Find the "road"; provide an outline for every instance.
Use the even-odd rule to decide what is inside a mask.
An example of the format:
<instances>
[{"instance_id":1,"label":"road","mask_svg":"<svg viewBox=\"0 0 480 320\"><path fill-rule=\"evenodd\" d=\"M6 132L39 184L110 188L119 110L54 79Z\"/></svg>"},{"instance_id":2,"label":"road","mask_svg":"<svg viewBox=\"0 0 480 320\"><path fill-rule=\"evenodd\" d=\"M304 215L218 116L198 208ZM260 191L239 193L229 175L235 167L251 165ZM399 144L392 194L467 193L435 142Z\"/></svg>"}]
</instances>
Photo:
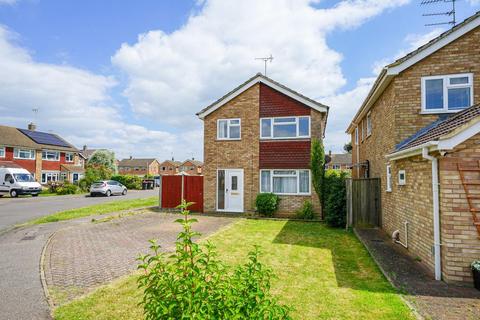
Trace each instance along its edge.
<instances>
[{"instance_id":1,"label":"road","mask_svg":"<svg viewBox=\"0 0 480 320\"><path fill-rule=\"evenodd\" d=\"M142 191L131 190L124 196L98 197L93 197L82 195L62 196L14 198L0 198L0 232L14 225L23 223L32 219L57 212L107 202L130 199L144 198L158 195L158 189L154 190L140 190Z\"/></svg>"},{"instance_id":2,"label":"road","mask_svg":"<svg viewBox=\"0 0 480 320\"><path fill-rule=\"evenodd\" d=\"M51 234L57 230L64 227L82 223L82 219L71 220L60 222L30 226L6 231L10 227L28 220L60 211L106 202L128 199L144 198L158 195L158 189L145 191L131 191L125 196L105 197L63 196L28 198L0 198L0 315L1 320L14 320L51 319L49 307L44 294L40 278L40 269L39 264L42 250ZM91 217L86 217L83 222L88 221Z\"/></svg>"}]
</instances>

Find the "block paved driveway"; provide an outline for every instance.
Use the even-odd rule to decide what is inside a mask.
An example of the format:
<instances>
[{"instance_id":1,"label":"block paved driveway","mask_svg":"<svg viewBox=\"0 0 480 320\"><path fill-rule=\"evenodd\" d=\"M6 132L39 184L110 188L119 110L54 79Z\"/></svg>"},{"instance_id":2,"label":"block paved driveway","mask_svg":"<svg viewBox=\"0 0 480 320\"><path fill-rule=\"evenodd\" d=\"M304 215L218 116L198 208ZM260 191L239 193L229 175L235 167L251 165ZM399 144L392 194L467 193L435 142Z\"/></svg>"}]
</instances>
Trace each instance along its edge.
<instances>
[{"instance_id":1,"label":"block paved driveway","mask_svg":"<svg viewBox=\"0 0 480 320\"><path fill-rule=\"evenodd\" d=\"M53 296L55 304L64 302L89 291L95 287L132 272L138 264L136 260L139 254L148 252L148 239L156 239L165 251L172 251L177 234L181 229L181 225L173 221L183 216L177 214L157 213L149 212L112 220L107 222L87 223L76 225L62 229L56 232L46 249L45 262L44 267L47 285ZM197 215L199 222L194 224L194 230L202 233L202 237L206 236L235 221L234 218Z\"/></svg>"}]
</instances>

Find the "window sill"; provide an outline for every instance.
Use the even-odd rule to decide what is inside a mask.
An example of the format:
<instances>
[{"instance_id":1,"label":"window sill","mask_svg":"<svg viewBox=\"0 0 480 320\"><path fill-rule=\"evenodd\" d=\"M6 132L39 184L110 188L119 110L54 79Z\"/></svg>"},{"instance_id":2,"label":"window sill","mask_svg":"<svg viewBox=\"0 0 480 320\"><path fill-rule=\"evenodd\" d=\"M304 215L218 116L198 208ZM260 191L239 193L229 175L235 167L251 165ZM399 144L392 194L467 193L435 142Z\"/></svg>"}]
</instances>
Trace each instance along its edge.
<instances>
[{"instance_id":1,"label":"window sill","mask_svg":"<svg viewBox=\"0 0 480 320\"><path fill-rule=\"evenodd\" d=\"M450 114L457 113L466 109L465 107L464 109L450 110L434 110L430 111L422 110L420 113L420 115L425 115L446 114Z\"/></svg>"},{"instance_id":2,"label":"window sill","mask_svg":"<svg viewBox=\"0 0 480 320\"><path fill-rule=\"evenodd\" d=\"M14 157L14 160L35 160L35 158L22 158Z\"/></svg>"},{"instance_id":3,"label":"window sill","mask_svg":"<svg viewBox=\"0 0 480 320\"><path fill-rule=\"evenodd\" d=\"M217 138L216 141L241 141L241 138L235 139L221 139Z\"/></svg>"},{"instance_id":4,"label":"window sill","mask_svg":"<svg viewBox=\"0 0 480 320\"><path fill-rule=\"evenodd\" d=\"M54 162L58 162L61 160L56 160L42 159L42 161Z\"/></svg>"}]
</instances>

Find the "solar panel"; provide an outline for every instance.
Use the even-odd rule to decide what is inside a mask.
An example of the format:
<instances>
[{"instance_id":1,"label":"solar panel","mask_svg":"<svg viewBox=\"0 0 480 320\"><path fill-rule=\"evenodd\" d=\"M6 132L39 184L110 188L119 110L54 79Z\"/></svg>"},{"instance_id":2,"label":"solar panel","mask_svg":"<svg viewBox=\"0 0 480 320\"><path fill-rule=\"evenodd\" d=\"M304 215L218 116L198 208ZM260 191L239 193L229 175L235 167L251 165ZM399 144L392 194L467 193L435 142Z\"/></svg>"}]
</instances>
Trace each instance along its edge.
<instances>
[{"instance_id":1,"label":"solar panel","mask_svg":"<svg viewBox=\"0 0 480 320\"><path fill-rule=\"evenodd\" d=\"M57 146L66 147L70 147L70 145L61 139L54 135L49 133L34 131L32 131L24 129L17 129L19 130L24 134L35 142L41 144Z\"/></svg>"}]
</instances>

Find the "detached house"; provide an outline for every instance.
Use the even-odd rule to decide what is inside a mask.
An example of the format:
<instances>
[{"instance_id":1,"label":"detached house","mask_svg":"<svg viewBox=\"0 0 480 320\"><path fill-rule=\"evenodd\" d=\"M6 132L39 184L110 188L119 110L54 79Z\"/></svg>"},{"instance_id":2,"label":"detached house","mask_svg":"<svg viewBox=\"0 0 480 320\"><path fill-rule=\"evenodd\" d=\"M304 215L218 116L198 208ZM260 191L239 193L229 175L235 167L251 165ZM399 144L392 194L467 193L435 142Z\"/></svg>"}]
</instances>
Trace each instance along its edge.
<instances>
[{"instance_id":1,"label":"detached house","mask_svg":"<svg viewBox=\"0 0 480 320\"><path fill-rule=\"evenodd\" d=\"M188 175L202 175L203 163L203 162L193 159L187 159L189 160L185 160L183 163L182 162L178 168L179 169L179 173L182 173Z\"/></svg>"},{"instance_id":2,"label":"detached house","mask_svg":"<svg viewBox=\"0 0 480 320\"><path fill-rule=\"evenodd\" d=\"M353 178L372 177L381 179L382 228L434 273L437 280L443 279L449 282L471 283L470 263L480 258L480 161L480 86L480 13L478 13L404 57L383 68L372 88L347 130L352 140Z\"/></svg>"},{"instance_id":3,"label":"detached house","mask_svg":"<svg viewBox=\"0 0 480 320\"><path fill-rule=\"evenodd\" d=\"M179 168L182 163L178 161L175 161L172 157L172 160L166 160L159 164L160 175L175 175L179 173Z\"/></svg>"},{"instance_id":4,"label":"detached house","mask_svg":"<svg viewBox=\"0 0 480 320\"><path fill-rule=\"evenodd\" d=\"M279 212L293 214L307 199L314 203L316 210L320 210L315 193L312 189L310 169L309 170L311 143L313 138L323 140L328 111L328 107L296 92L261 74L257 74L197 114L204 122L204 207L206 211L231 212L255 211L255 196L261 192L273 192L281 196Z\"/></svg>"},{"instance_id":5,"label":"detached house","mask_svg":"<svg viewBox=\"0 0 480 320\"><path fill-rule=\"evenodd\" d=\"M83 166L80 162L79 153L77 149L59 136L55 134L37 131L35 125L32 123L28 125L28 129L23 129L6 126L0 126L0 166L7 167L21 167L27 170L34 176L36 180L42 184L46 184L50 182L63 181L75 182L82 178L84 174L84 170Z\"/></svg>"}]
</instances>

